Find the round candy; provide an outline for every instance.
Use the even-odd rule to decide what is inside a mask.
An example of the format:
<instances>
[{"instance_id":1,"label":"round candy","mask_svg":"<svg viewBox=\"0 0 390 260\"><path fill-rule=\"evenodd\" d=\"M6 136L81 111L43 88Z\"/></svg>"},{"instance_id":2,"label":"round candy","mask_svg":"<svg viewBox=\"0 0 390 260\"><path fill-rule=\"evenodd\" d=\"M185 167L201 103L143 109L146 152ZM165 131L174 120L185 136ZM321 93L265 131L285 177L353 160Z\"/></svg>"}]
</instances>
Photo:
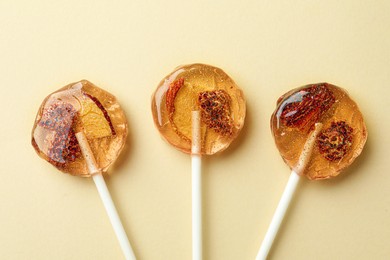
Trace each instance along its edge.
<instances>
[{"instance_id":1,"label":"round candy","mask_svg":"<svg viewBox=\"0 0 390 260\"><path fill-rule=\"evenodd\" d=\"M84 159L81 152L75 133L83 130L100 170L105 171L115 161L125 144L128 130L126 118L115 97L109 93L97 87L86 80L70 84L51 94L45 99L40 108L35 121L32 133L32 145L40 156L62 171L74 175L85 176L90 176Z\"/></svg>"},{"instance_id":2,"label":"round candy","mask_svg":"<svg viewBox=\"0 0 390 260\"><path fill-rule=\"evenodd\" d=\"M350 165L361 152L367 139L367 132L363 117L355 102L349 96L346 91L336 86L326 83L310 84L290 91L280 97L277 103L277 107L271 118L271 129L278 149L282 157L292 170L296 166L305 143L310 134L314 129L315 123L322 123L322 129L316 137L316 140L306 168L302 174L308 178L313 180L330 178L336 176L345 168Z\"/></svg>"},{"instance_id":3,"label":"round candy","mask_svg":"<svg viewBox=\"0 0 390 260\"><path fill-rule=\"evenodd\" d=\"M235 83L225 72L218 68L212 66L201 64L193 64L179 67L161 81L153 95L152 100L152 111L155 124L162 135L168 142L178 149L186 153L191 153L191 111L201 111L201 154L205 154L210 155L226 149L239 133L243 126L246 112L245 100L242 92Z\"/></svg>"}]
</instances>

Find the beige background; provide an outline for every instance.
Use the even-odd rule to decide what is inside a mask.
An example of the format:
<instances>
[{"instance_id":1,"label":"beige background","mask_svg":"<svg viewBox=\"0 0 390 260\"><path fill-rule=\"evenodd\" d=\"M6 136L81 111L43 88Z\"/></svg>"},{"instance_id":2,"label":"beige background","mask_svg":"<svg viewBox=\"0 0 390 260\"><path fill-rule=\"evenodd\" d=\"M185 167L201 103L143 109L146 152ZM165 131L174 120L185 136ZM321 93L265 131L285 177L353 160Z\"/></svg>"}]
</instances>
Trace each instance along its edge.
<instances>
[{"instance_id":1,"label":"beige background","mask_svg":"<svg viewBox=\"0 0 390 260\"><path fill-rule=\"evenodd\" d=\"M254 259L289 175L289 169L280 158L269 129L269 119L278 97L289 89L309 83L326 81L346 88L364 113L369 133L369 139L362 155L342 176L329 181L313 182L304 180L301 184L269 259L390 259L390 225L389 124L390 40L390 1L236 1L21 1L1 0L0 5L0 71L1 75L0 184L0 259L122 259L122 254L92 180L64 175L37 156L30 143L31 130L39 105L48 94L69 83L85 78L117 96L127 115L130 127L127 149L111 171L116 173L106 179L138 259L191 259L190 157L174 149L162 140L153 124L150 108L151 95L160 80L178 65L199 62L221 67L242 87L247 99L247 119L242 133L234 144L224 153L204 159L204 256L206 260Z\"/></svg>"}]
</instances>

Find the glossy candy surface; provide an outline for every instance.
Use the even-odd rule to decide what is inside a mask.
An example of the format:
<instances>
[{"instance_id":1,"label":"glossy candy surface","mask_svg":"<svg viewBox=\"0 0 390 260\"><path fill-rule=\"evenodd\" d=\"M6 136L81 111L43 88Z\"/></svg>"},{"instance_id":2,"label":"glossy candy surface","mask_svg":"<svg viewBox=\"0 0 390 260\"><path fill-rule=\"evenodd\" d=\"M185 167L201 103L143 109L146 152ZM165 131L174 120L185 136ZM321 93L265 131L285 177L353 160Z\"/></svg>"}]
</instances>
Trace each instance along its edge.
<instances>
[{"instance_id":1,"label":"glossy candy surface","mask_svg":"<svg viewBox=\"0 0 390 260\"><path fill-rule=\"evenodd\" d=\"M322 123L322 128L317 136L308 165L302 174L308 178L313 180L330 178L338 175L342 170L350 165L362 151L367 138L367 132L362 114L356 104L349 96L346 91L336 86L326 83L310 84L290 91L280 97L277 103L277 107L271 118L271 129L278 149L282 157L292 170L295 168L305 143L310 134L313 130L316 123Z\"/></svg>"},{"instance_id":2,"label":"glossy candy surface","mask_svg":"<svg viewBox=\"0 0 390 260\"><path fill-rule=\"evenodd\" d=\"M115 161L125 144L128 130L125 116L119 104L114 96L83 79L82 81L70 84L51 94L44 100L40 108L35 121L32 133L32 144L39 156L46 160L62 171L74 175L85 176L89 176L85 161L83 157L75 135L79 131L83 131L87 139L98 165L100 170L105 171Z\"/></svg>"},{"instance_id":3,"label":"glossy candy surface","mask_svg":"<svg viewBox=\"0 0 390 260\"><path fill-rule=\"evenodd\" d=\"M243 126L246 112L245 100L242 92L235 83L225 72L218 68L202 64L193 64L179 67L161 81L152 97L152 111L155 124L160 132L166 140L178 149L186 153L191 153L191 111L199 110L201 113L201 154L205 154L210 155L226 149L239 133Z\"/></svg>"}]
</instances>

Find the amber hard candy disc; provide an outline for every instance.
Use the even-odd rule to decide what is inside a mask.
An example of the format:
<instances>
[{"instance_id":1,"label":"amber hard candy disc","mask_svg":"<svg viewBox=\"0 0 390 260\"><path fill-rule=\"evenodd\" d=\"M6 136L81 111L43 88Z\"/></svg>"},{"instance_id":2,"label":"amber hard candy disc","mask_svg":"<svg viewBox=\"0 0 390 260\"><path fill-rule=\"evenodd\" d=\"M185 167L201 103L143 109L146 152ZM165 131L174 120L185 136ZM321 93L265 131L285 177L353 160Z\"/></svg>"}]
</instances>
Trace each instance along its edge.
<instances>
[{"instance_id":1,"label":"amber hard candy disc","mask_svg":"<svg viewBox=\"0 0 390 260\"><path fill-rule=\"evenodd\" d=\"M246 112L245 100L242 92L235 83L225 72L218 68L212 66L201 64L193 64L179 67L161 81L152 97L152 111L155 124L162 135L168 142L178 149L186 153L191 153L191 111L201 111L201 154L211 155L226 149L239 133L243 126Z\"/></svg>"},{"instance_id":2,"label":"amber hard candy disc","mask_svg":"<svg viewBox=\"0 0 390 260\"><path fill-rule=\"evenodd\" d=\"M350 165L361 152L365 144L367 137L367 132L363 117L357 105L342 88L326 83L321 83L317 84L313 84L292 90L285 94L278 100L276 109L271 118L271 129L278 149L282 157L292 170L296 167L304 147L306 141L314 129L315 123L321 123L322 127L316 138L307 166L302 174L308 178L313 180L320 179L327 179L338 175L342 170Z\"/></svg>"},{"instance_id":3,"label":"amber hard candy disc","mask_svg":"<svg viewBox=\"0 0 390 260\"><path fill-rule=\"evenodd\" d=\"M49 95L43 102L40 108L35 121L32 133L32 144L38 154L46 160L62 171L73 175L86 176L91 176L88 172L86 164L81 152L75 133L83 131L87 139L100 170L105 171L114 162L125 145L127 134L127 121L123 112L115 97L109 93L97 87L86 80L70 84Z\"/></svg>"}]
</instances>

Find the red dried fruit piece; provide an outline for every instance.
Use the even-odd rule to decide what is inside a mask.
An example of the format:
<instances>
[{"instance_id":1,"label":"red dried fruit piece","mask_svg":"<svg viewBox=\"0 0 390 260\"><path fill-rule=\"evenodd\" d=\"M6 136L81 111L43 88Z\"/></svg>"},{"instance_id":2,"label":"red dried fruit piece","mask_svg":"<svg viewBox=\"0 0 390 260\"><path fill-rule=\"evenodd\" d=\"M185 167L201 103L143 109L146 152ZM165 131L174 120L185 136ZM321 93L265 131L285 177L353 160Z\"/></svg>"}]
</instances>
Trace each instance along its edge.
<instances>
[{"instance_id":1,"label":"red dried fruit piece","mask_svg":"<svg viewBox=\"0 0 390 260\"><path fill-rule=\"evenodd\" d=\"M168 113L168 118L171 124L173 129L176 133L179 136L185 141L189 143L191 142L191 140L180 132L177 127L174 121L173 117L175 110L175 100L178 92L184 85L184 78L179 78L170 84L166 94L166 109Z\"/></svg>"},{"instance_id":2,"label":"red dried fruit piece","mask_svg":"<svg viewBox=\"0 0 390 260\"><path fill-rule=\"evenodd\" d=\"M289 127L298 128L300 131L305 129L310 130L313 126L321 117L333 104L335 101L335 96L329 88L327 83L320 83L302 89L296 93L293 94L283 101L283 102L280 106L281 112L280 117L280 121L285 125Z\"/></svg>"},{"instance_id":3,"label":"red dried fruit piece","mask_svg":"<svg viewBox=\"0 0 390 260\"><path fill-rule=\"evenodd\" d=\"M117 134L116 133L112 122L111 119L106 110L100 101L95 97L87 93L82 93L86 96L91 99L102 112L104 116L104 117L108 123L111 131L111 133L113 136Z\"/></svg>"},{"instance_id":4,"label":"red dried fruit piece","mask_svg":"<svg viewBox=\"0 0 390 260\"><path fill-rule=\"evenodd\" d=\"M177 93L184 84L184 78L180 78L176 80L169 85L169 88L166 94L166 105L167 111L169 114L169 119L172 120L172 116L175 111L175 108L174 103Z\"/></svg>"},{"instance_id":5,"label":"red dried fruit piece","mask_svg":"<svg viewBox=\"0 0 390 260\"><path fill-rule=\"evenodd\" d=\"M79 157L81 156L81 151L73 129L71 129L68 133L64 132L57 132L54 137L54 140L52 141L50 149L48 151L48 156L51 162L52 163L61 168L66 167L67 163L75 161Z\"/></svg>"},{"instance_id":6,"label":"red dried fruit piece","mask_svg":"<svg viewBox=\"0 0 390 260\"><path fill-rule=\"evenodd\" d=\"M66 163L75 161L77 157L81 156L81 151L79 146L73 129L76 123L77 112L71 104L60 101L59 101L44 109L42 117L38 124L38 125L55 132L54 137L50 144L47 155L52 163L61 168L66 167Z\"/></svg>"},{"instance_id":7,"label":"red dried fruit piece","mask_svg":"<svg viewBox=\"0 0 390 260\"><path fill-rule=\"evenodd\" d=\"M41 119L38 124L42 127L50 130L63 131L68 131L72 123L73 119L77 112L71 104L60 101L57 102L44 109Z\"/></svg>"},{"instance_id":8,"label":"red dried fruit piece","mask_svg":"<svg viewBox=\"0 0 390 260\"><path fill-rule=\"evenodd\" d=\"M352 140L353 128L349 126L346 122L342 121L332 122L331 126L325 130L320 133L317 137L318 146L321 154L325 158L330 161L337 161L342 159L347 154L350 149L352 145Z\"/></svg>"},{"instance_id":9,"label":"red dried fruit piece","mask_svg":"<svg viewBox=\"0 0 390 260\"><path fill-rule=\"evenodd\" d=\"M230 116L230 105L231 99L229 95L223 90L218 90L214 91L210 91L200 92L198 96L198 100L201 111L202 120L207 126L223 136L230 136L233 132L233 127L232 120Z\"/></svg>"}]
</instances>

